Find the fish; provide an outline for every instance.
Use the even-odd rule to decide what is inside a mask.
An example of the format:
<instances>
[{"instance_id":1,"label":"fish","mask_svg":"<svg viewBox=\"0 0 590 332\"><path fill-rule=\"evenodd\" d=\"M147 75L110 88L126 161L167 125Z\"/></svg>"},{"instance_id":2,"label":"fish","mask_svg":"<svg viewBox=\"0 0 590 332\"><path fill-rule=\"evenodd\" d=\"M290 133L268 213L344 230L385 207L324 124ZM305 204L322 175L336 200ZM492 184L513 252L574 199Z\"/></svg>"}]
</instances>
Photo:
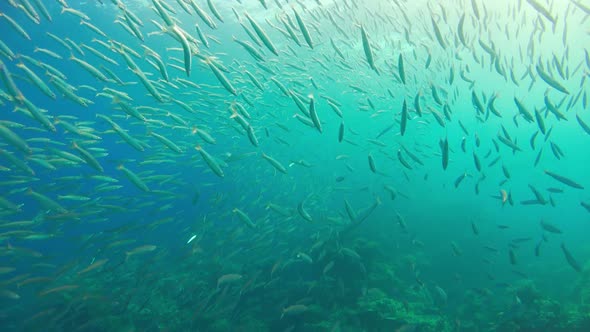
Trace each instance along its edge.
<instances>
[{"instance_id":1,"label":"fish","mask_svg":"<svg viewBox=\"0 0 590 332\"><path fill-rule=\"evenodd\" d=\"M304 206L304 201L301 201L297 206L297 210L300 216L305 220L309 222L312 222L313 220L312 216L308 213Z\"/></svg>"},{"instance_id":2,"label":"fish","mask_svg":"<svg viewBox=\"0 0 590 332\"><path fill-rule=\"evenodd\" d=\"M150 192L149 188L143 180L136 174L132 171L128 169L121 164L117 166L117 169L124 173L124 174L136 187L145 192Z\"/></svg>"},{"instance_id":3,"label":"fish","mask_svg":"<svg viewBox=\"0 0 590 332\"><path fill-rule=\"evenodd\" d=\"M22 104L25 98L21 91L17 86L13 79L13 75L8 69L6 65L0 60L0 78L3 82L13 100L20 104Z\"/></svg>"},{"instance_id":4,"label":"fish","mask_svg":"<svg viewBox=\"0 0 590 332\"><path fill-rule=\"evenodd\" d=\"M259 51L252 45L248 42L237 39L234 35L233 40L244 48L255 60L263 62L266 61L266 60L263 54ZM202 39L206 38L204 35ZM260 85L260 89L263 90L261 86ZM259 83L257 80L255 82Z\"/></svg>"},{"instance_id":5,"label":"fish","mask_svg":"<svg viewBox=\"0 0 590 332\"><path fill-rule=\"evenodd\" d=\"M443 170L446 170L448 166L449 156L449 151L448 140L446 137L442 142L441 140L442 159L442 164Z\"/></svg>"},{"instance_id":6,"label":"fish","mask_svg":"<svg viewBox=\"0 0 590 332\"><path fill-rule=\"evenodd\" d=\"M71 55L69 59L79 65L94 77L99 80L103 82L112 82L112 80L107 77L104 73L94 66L88 62L78 58L73 55Z\"/></svg>"},{"instance_id":7,"label":"fish","mask_svg":"<svg viewBox=\"0 0 590 332\"><path fill-rule=\"evenodd\" d=\"M309 97L309 115L316 129L321 133L322 133L322 128L320 120L316 110L314 98L311 94Z\"/></svg>"},{"instance_id":8,"label":"fish","mask_svg":"<svg viewBox=\"0 0 590 332\"><path fill-rule=\"evenodd\" d=\"M403 57L401 53L400 54L398 60L398 73L402 83L405 84L406 84L406 78L404 66ZM405 104L405 101L404 102Z\"/></svg>"},{"instance_id":9,"label":"fish","mask_svg":"<svg viewBox=\"0 0 590 332\"><path fill-rule=\"evenodd\" d=\"M241 221L247 225L249 227L255 229L256 227L256 225L250 218L246 213L241 210L237 208L234 208L232 211L233 214L237 214Z\"/></svg>"},{"instance_id":10,"label":"fish","mask_svg":"<svg viewBox=\"0 0 590 332\"><path fill-rule=\"evenodd\" d=\"M58 131L47 115L45 115L43 111L26 98L23 98L22 102L26 108L30 113L35 120L36 120L47 130L54 133Z\"/></svg>"},{"instance_id":11,"label":"fish","mask_svg":"<svg viewBox=\"0 0 590 332\"><path fill-rule=\"evenodd\" d=\"M414 106L415 110L419 117L422 117L422 111L420 103L420 93L417 93L414 99Z\"/></svg>"},{"instance_id":12,"label":"fish","mask_svg":"<svg viewBox=\"0 0 590 332\"><path fill-rule=\"evenodd\" d=\"M553 104L549 99L547 95L545 95L544 100L544 102L547 108L551 113L555 115L558 120L566 120L567 122L567 117L561 112L559 110L556 105Z\"/></svg>"},{"instance_id":13,"label":"fish","mask_svg":"<svg viewBox=\"0 0 590 332\"><path fill-rule=\"evenodd\" d=\"M582 119L579 115L580 114L576 114L576 118L579 124L585 132L589 135L590 135L590 126L587 125Z\"/></svg>"},{"instance_id":14,"label":"fish","mask_svg":"<svg viewBox=\"0 0 590 332\"><path fill-rule=\"evenodd\" d=\"M537 12L543 16L548 20L554 24L556 20L555 19L548 10L535 0L526 0Z\"/></svg>"},{"instance_id":15,"label":"fish","mask_svg":"<svg viewBox=\"0 0 590 332\"><path fill-rule=\"evenodd\" d=\"M269 156L264 153L262 153L262 157L270 163L275 169L284 174L287 174L287 169L279 162L273 158Z\"/></svg>"},{"instance_id":16,"label":"fish","mask_svg":"<svg viewBox=\"0 0 590 332\"><path fill-rule=\"evenodd\" d=\"M161 135L154 132L149 132L150 135L154 137L168 148L173 151L180 154L183 153L182 149L177 145L173 142L167 138Z\"/></svg>"},{"instance_id":17,"label":"fish","mask_svg":"<svg viewBox=\"0 0 590 332\"><path fill-rule=\"evenodd\" d=\"M45 289L38 293L38 297L42 297L55 293L59 293L67 291L74 290L80 287L79 285L73 284L69 284L60 286L52 288L46 289Z\"/></svg>"},{"instance_id":18,"label":"fish","mask_svg":"<svg viewBox=\"0 0 590 332\"><path fill-rule=\"evenodd\" d=\"M305 253L301 252L300 252L296 254L296 258L297 258L307 263L312 264L313 264L313 260L310 256Z\"/></svg>"},{"instance_id":19,"label":"fish","mask_svg":"<svg viewBox=\"0 0 590 332\"><path fill-rule=\"evenodd\" d=\"M520 100L515 97L514 96L514 101L517 107L519 112L527 122L533 122L534 120L532 113L530 112Z\"/></svg>"},{"instance_id":20,"label":"fish","mask_svg":"<svg viewBox=\"0 0 590 332\"><path fill-rule=\"evenodd\" d=\"M248 13L244 13L245 16L251 25L254 30L256 34L267 48L275 55L278 56L279 54L276 48L273 43L270 39L265 32Z\"/></svg>"},{"instance_id":21,"label":"fish","mask_svg":"<svg viewBox=\"0 0 590 332\"><path fill-rule=\"evenodd\" d=\"M0 275L5 274L7 274L12 272L16 270L16 268L12 267L10 267L0 266Z\"/></svg>"},{"instance_id":22,"label":"fish","mask_svg":"<svg viewBox=\"0 0 590 332\"><path fill-rule=\"evenodd\" d=\"M109 259L105 259L102 259L95 261L91 264L82 270L77 273L79 275L85 274L97 269L98 269L103 266L107 263Z\"/></svg>"},{"instance_id":23,"label":"fish","mask_svg":"<svg viewBox=\"0 0 590 332\"><path fill-rule=\"evenodd\" d=\"M408 169L412 169L412 165L406 161L406 160L402 154L402 150L400 149L398 149L397 152L397 158L402 165L406 168Z\"/></svg>"},{"instance_id":24,"label":"fish","mask_svg":"<svg viewBox=\"0 0 590 332\"><path fill-rule=\"evenodd\" d=\"M400 125L400 134L403 136L405 133L407 124L408 114L407 105L405 100L404 100L402 108L401 118Z\"/></svg>"},{"instance_id":25,"label":"fish","mask_svg":"<svg viewBox=\"0 0 590 332\"><path fill-rule=\"evenodd\" d=\"M536 198L535 202L542 205L546 205L547 204L547 200L544 197L539 190L538 190L533 186L529 184L528 186L531 191L532 191Z\"/></svg>"},{"instance_id":26,"label":"fish","mask_svg":"<svg viewBox=\"0 0 590 332\"><path fill-rule=\"evenodd\" d=\"M370 44L368 35L364 27L364 26L361 25L360 30L361 28L361 36L363 48L365 54L366 60L369 65L370 68L374 70L378 75L380 73L379 72L376 67L374 61L373 52Z\"/></svg>"},{"instance_id":27,"label":"fish","mask_svg":"<svg viewBox=\"0 0 590 332\"><path fill-rule=\"evenodd\" d=\"M513 250L511 249L509 249L509 256L510 264L512 265L516 265L517 263L516 256Z\"/></svg>"},{"instance_id":28,"label":"fish","mask_svg":"<svg viewBox=\"0 0 590 332\"><path fill-rule=\"evenodd\" d=\"M566 247L564 243L562 242L560 246L568 264L577 272L580 273L582 272L582 268L577 261Z\"/></svg>"},{"instance_id":29,"label":"fish","mask_svg":"<svg viewBox=\"0 0 590 332\"><path fill-rule=\"evenodd\" d=\"M31 196L46 210L52 211L55 213L61 213L63 214L68 213L68 210L55 201L49 197L41 193L35 191L31 188L27 189L27 194Z\"/></svg>"},{"instance_id":30,"label":"fish","mask_svg":"<svg viewBox=\"0 0 590 332\"><path fill-rule=\"evenodd\" d=\"M3 290L0 290L0 297L8 299L17 300L21 298L21 296L17 293L13 291L5 289L1 289Z\"/></svg>"},{"instance_id":31,"label":"fish","mask_svg":"<svg viewBox=\"0 0 590 332\"><path fill-rule=\"evenodd\" d=\"M407 155L416 163L422 166L424 166L424 164L422 160L409 149L402 145L402 148Z\"/></svg>"},{"instance_id":32,"label":"fish","mask_svg":"<svg viewBox=\"0 0 590 332\"><path fill-rule=\"evenodd\" d=\"M433 29L434 30L436 39L439 44L442 48L444 50L447 48L446 43L437 24L435 20L431 16L431 21Z\"/></svg>"},{"instance_id":33,"label":"fish","mask_svg":"<svg viewBox=\"0 0 590 332\"><path fill-rule=\"evenodd\" d=\"M463 13L460 19L458 24L457 31L459 39L463 45L463 46L467 47L467 45L464 33L464 26L465 14Z\"/></svg>"},{"instance_id":34,"label":"fish","mask_svg":"<svg viewBox=\"0 0 590 332\"><path fill-rule=\"evenodd\" d=\"M549 176L558 181L570 187L577 189L583 190L584 188L583 186L573 180L548 170L545 170L544 173Z\"/></svg>"},{"instance_id":35,"label":"fish","mask_svg":"<svg viewBox=\"0 0 590 332\"><path fill-rule=\"evenodd\" d=\"M194 148L201 154L201 155L209 167L218 177L222 178L224 177L224 173L223 171L216 160L205 150L199 145Z\"/></svg>"},{"instance_id":36,"label":"fish","mask_svg":"<svg viewBox=\"0 0 590 332\"><path fill-rule=\"evenodd\" d=\"M125 255L125 261L126 261L133 256L140 254L152 252L157 249L157 245L143 245L126 252Z\"/></svg>"},{"instance_id":37,"label":"fish","mask_svg":"<svg viewBox=\"0 0 590 332\"><path fill-rule=\"evenodd\" d=\"M204 23L210 28L214 30L217 29L217 26L210 16L194 1L189 2L194 10Z\"/></svg>"},{"instance_id":38,"label":"fish","mask_svg":"<svg viewBox=\"0 0 590 332\"><path fill-rule=\"evenodd\" d=\"M377 171L374 159L371 153L369 153L368 156L368 161L369 167L372 173L377 173Z\"/></svg>"},{"instance_id":39,"label":"fish","mask_svg":"<svg viewBox=\"0 0 590 332\"><path fill-rule=\"evenodd\" d=\"M184 60L185 70L187 77L191 77L190 76L192 65L192 50L186 37L186 32L177 25L173 25L171 29L172 31L180 41L183 49Z\"/></svg>"},{"instance_id":40,"label":"fish","mask_svg":"<svg viewBox=\"0 0 590 332\"><path fill-rule=\"evenodd\" d=\"M207 3L210 10L217 19L222 23L224 23L224 20L217 9L212 0L207 0Z\"/></svg>"},{"instance_id":41,"label":"fish","mask_svg":"<svg viewBox=\"0 0 590 332\"><path fill-rule=\"evenodd\" d=\"M474 222L471 222L471 225L472 231L474 234L475 235L479 235L479 230L477 226Z\"/></svg>"},{"instance_id":42,"label":"fish","mask_svg":"<svg viewBox=\"0 0 590 332\"><path fill-rule=\"evenodd\" d=\"M215 76L225 89L232 94L232 95L237 96L238 94L237 90L234 88L232 84L218 67L211 61L212 60L208 58L204 61L209 67L214 74Z\"/></svg>"},{"instance_id":43,"label":"fish","mask_svg":"<svg viewBox=\"0 0 590 332\"><path fill-rule=\"evenodd\" d=\"M535 118L540 131L543 135L546 135L546 129L544 120L540 112L541 111L535 110Z\"/></svg>"},{"instance_id":44,"label":"fish","mask_svg":"<svg viewBox=\"0 0 590 332\"><path fill-rule=\"evenodd\" d=\"M473 158L475 166L477 170L477 171L481 172L481 163L479 159L479 158L475 152L473 152Z\"/></svg>"},{"instance_id":45,"label":"fish","mask_svg":"<svg viewBox=\"0 0 590 332\"><path fill-rule=\"evenodd\" d=\"M561 92L569 95L570 93L567 89L547 73L544 70L540 65L536 65L536 70L539 75L539 77L549 85L555 89ZM532 0L528 0L526 1L530 1Z\"/></svg>"},{"instance_id":46,"label":"fish","mask_svg":"<svg viewBox=\"0 0 590 332\"><path fill-rule=\"evenodd\" d=\"M25 31L25 29L12 18L5 13L4 12L0 12L0 17L4 18L15 31L22 37L30 41L31 39L30 35Z\"/></svg>"},{"instance_id":47,"label":"fish","mask_svg":"<svg viewBox=\"0 0 590 332\"><path fill-rule=\"evenodd\" d=\"M304 305L300 304L294 304L296 305L291 305L287 307L282 309L281 315L280 319L283 319L284 316L298 316L303 314L308 311L308 307Z\"/></svg>"},{"instance_id":48,"label":"fish","mask_svg":"<svg viewBox=\"0 0 590 332\"><path fill-rule=\"evenodd\" d=\"M21 151L26 154L32 154L32 150L26 141L21 138L20 136L15 133L9 128L5 126L0 123L0 136L7 142Z\"/></svg>"},{"instance_id":49,"label":"fish","mask_svg":"<svg viewBox=\"0 0 590 332\"><path fill-rule=\"evenodd\" d=\"M484 109L483 105L479 99L479 98L475 92L473 90L472 93L472 103L478 114L484 114Z\"/></svg>"},{"instance_id":50,"label":"fish","mask_svg":"<svg viewBox=\"0 0 590 332\"><path fill-rule=\"evenodd\" d=\"M187 240L186 244L190 244L191 242L197 238L197 235L195 234L193 235L188 239L190 240Z\"/></svg>"},{"instance_id":51,"label":"fish","mask_svg":"<svg viewBox=\"0 0 590 332\"><path fill-rule=\"evenodd\" d=\"M502 165L502 169L504 176L508 179L512 178L511 177L511 175L509 169L504 165Z\"/></svg>"},{"instance_id":52,"label":"fish","mask_svg":"<svg viewBox=\"0 0 590 332\"><path fill-rule=\"evenodd\" d=\"M243 276L239 274L231 273L232 274L227 274L220 276L217 280L217 288L219 288L222 286L239 282L243 279Z\"/></svg>"},{"instance_id":53,"label":"fish","mask_svg":"<svg viewBox=\"0 0 590 332\"><path fill-rule=\"evenodd\" d=\"M33 84L42 92L47 96L55 100L56 98L56 94L44 83L42 79L37 76L34 71L33 71L29 68L23 63L18 63L20 64L15 65L27 74L26 75Z\"/></svg>"},{"instance_id":54,"label":"fish","mask_svg":"<svg viewBox=\"0 0 590 332\"><path fill-rule=\"evenodd\" d=\"M161 94L147 77L144 72L143 72L138 68L133 68L132 71L140 80L140 81L152 96L159 102L164 102L164 98Z\"/></svg>"},{"instance_id":55,"label":"fish","mask_svg":"<svg viewBox=\"0 0 590 332\"><path fill-rule=\"evenodd\" d=\"M544 221L545 220L541 220L540 223L542 229L548 232L558 234L562 234L562 231L557 227L552 224L549 223Z\"/></svg>"},{"instance_id":56,"label":"fish","mask_svg":"<svg viewBox=\"0 0 590 332\"><path fill-rule=\"evenodd\" d=\"M463 173L457 177L454 183L455 188L458 188L462 181L466 178L467 174L465 171L464 173Z\"/></svg>"},{"instance_id":57,"label":"fish","mask_svg":"<svg viewBox=\"0 0 590 332\"><path fill-rule=\"evenodd\" d=\"M428 69L430 66L432 60L432 56L429 51L428 54L428 56L425 62L425 69Z\"/></svg>"},{"instance_id":58,"label":"fish","mask_svg":"<svg viewBox=\"0 0 590 332\"><path fill-rule=\"evenodd\" d=\"M303 20L295 9L294 6L292 9L296 19L298 25L300 30L303 35L306 42L311 49L315 48L314 47L312 38Z\"/></svg>"},{"instance_id":59,"label":"fish","mask_svg":"<svg viewBox=\"0 0 590 332\"><path fill-rule=\"evenodd\" d=\"M535 247L535 256L538 257L540 256L541 244L542 246L543 240L542 240L540 241L539 241Z\"/></svg>"},{"instance_id":60,"label":"fish","mask_svg":"<svg viewBox=\"0 0 590 332\"><path fill-rule=\"evenodd\" d=\"M553 187L549 188L546 190L552 193L563 193L564 191L564 190L560 188L556 188Z\"/></svg>"}]
</instances>

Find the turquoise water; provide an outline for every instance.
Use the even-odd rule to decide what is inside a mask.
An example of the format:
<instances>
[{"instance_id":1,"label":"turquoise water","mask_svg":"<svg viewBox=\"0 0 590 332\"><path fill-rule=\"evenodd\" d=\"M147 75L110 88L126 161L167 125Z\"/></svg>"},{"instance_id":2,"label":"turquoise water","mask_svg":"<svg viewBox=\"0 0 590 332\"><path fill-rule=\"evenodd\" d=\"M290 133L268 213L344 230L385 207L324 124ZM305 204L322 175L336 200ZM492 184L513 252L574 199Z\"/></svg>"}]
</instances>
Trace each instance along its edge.
<instances>
[{"instance_id":1,"label":"turquoise water","mask_svg":"<svg viewBox=\"0 0 590 332\"><path fill-rule=\"evenodd\" d=\"M0 59L2 63L0 138L0 323L3 331L588 331L590 327L587 229L590 213L587 168L590 158L588 91L589 4L568 1L429 2L375 1L196 0L110 1L70 1L13 0L0 3Z\"/></svg>"}]
</instances>

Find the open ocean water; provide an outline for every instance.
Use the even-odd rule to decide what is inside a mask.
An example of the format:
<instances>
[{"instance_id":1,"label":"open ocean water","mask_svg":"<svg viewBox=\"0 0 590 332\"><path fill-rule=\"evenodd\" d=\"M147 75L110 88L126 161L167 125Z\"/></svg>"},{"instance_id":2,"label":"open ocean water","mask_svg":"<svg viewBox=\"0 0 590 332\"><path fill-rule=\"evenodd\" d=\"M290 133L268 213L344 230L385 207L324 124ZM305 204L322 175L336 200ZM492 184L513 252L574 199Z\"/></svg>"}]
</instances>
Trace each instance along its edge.
<instances>
[{"instance_id":1,"label":"open ocean water","mask_svg":"<svg viewBox=\"0 0 590 332\"><path fill-rule=\"evenodd\" d=\"M407 331L590 331L590 106L590 3L586 0L445 0L441 1L373 0L0 0L0 331L220 331Z\"/></svg>"}]
</instances>

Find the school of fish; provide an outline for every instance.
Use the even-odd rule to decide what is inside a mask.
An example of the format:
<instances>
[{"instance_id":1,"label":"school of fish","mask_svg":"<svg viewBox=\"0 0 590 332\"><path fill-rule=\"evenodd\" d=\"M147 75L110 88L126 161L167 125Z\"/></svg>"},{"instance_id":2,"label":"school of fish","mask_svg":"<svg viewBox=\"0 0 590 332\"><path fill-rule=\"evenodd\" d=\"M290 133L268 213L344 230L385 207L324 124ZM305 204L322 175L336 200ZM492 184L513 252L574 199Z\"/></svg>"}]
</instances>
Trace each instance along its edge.
<instances>
[{"instance_id":1,"label":"school of fish","mask_svg":"<svg viewBox=\"0 0 590 332\"><path fill-rule=\"evenodd\" d=\"M206 331L205 317L236 316L249 309L251 294L265 293L276 302L271 314L283 330L293 331L321 301L311 295L318 283L337 283L345 265L362 275L359 288L366 287L368 262L355 241L373 223L394 230L381 240L403 246L408 253L425 251L418 228L427 228L430 234L447 234L451 226L430 218L450 209L472 218L451 221L463 225L468 237L488 238L477 245L485 252L469 265L482 266L491 285L505 279L493 264L520 276L529 275L522 259L552 250L575 277L583 272L589 253L576 244L573 222L559 217L574 214L587 222L590 215L590 181L587 174L590 142L590 4L578 0L450 1L358 0L86 0L3 0L0 9L0 276L1 315L11 317L11 330L90 330L107 324L103 310L120 320L124 331L157 331L137 322L158 296L190 307L191 316L181 318ZM314 281L303 281L297 297L275 292L298 266L316 266ZM411 286L426 287L443 302L451 301L448 290L413 264L408 269ZM458 235L429 250L469 260L464 237ZM82 325L73 323L91 307L101 313ZM486 295L492 285L471 286ZM133 312L135 322L121 318ZM499 236L507 241L490 242Z\"/></svg>"}]
</instances>

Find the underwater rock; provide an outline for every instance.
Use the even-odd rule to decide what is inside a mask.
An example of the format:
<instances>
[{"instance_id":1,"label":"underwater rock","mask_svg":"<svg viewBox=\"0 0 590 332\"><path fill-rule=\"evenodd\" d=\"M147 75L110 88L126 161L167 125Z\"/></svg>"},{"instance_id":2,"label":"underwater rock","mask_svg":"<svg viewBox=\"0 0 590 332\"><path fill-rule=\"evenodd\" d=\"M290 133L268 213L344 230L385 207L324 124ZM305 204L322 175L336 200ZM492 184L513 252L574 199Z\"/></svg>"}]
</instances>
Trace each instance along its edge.
<instances>
[{"instance_id":1,"label":"underwater rock","mask_svg":"<svg viewBox=\"0 0 590 332\"><path fill-rule=\"evenodd\" d=\"M368 331L396 331L399 329L411 331L451 331L451 324L445 320L444 316L428 315L423 314L406 309L412 307L387 296L382 290L375 288L369 288L365 296L359 299L357 314L362 328Z\"/></svg>"}]
</instances>

